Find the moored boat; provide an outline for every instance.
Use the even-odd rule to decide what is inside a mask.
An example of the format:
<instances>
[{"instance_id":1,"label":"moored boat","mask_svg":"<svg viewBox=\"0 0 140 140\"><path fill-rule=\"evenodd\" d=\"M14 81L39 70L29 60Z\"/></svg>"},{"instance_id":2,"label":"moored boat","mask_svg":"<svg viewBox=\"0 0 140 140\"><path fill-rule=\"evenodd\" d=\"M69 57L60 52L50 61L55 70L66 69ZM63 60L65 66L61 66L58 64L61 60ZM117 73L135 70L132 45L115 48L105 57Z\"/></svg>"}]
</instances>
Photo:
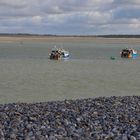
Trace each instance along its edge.
<instances>
[{"instance_id":1,"label":"moored boat","mask_svg":"<svg viewBox=\"0 0 140 140\"><path fill-rule=\"evenodd\" d=\"M136 50L132 49L124 48L126 49L123 49L120 53L122 58L136 58L138 56L138 52Z\"/></svg>"},{"instance_id":2,"label":"moored boat","mask_svg":"<svg viewBox=\"0 0 140 140\"><path fill-rule=\"evenodd\" d=\"M54 49L53 47L50 54L49 53L49 58L53 60L67 59L69 58L69 52L61 48L57 48L55 45Z\"/></svg>"}]
</instances>

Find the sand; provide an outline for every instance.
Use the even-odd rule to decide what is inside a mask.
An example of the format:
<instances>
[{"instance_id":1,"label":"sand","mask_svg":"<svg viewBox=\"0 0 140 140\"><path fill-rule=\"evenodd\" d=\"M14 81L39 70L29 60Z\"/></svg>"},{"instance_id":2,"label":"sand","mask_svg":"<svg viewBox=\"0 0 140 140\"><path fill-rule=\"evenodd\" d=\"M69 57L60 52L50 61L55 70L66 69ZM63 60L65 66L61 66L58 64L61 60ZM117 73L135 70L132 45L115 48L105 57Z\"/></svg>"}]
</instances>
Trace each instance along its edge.
<instances>
[{"instance_id":1,"label":"sand","mask_svg":"<svg viewBox=\"0 0 140 140\"><path fill-rule=\"evenodd\" d=\"M104 43L102 44L109 43L119 43L117 42L124 44L140 44L140 38L111 38L95 37L75 37L69 36L71 37L59 36L0 36L0 42L7 42L11 43L9 42L25 41L34 41L41 42L39 41L48 42L60 42L58 41L63 42L61 41L65 42L74 41L72 42L78 41L76 42L81 41L94 41L96 43Z\"/></svg>"}]
</instances>

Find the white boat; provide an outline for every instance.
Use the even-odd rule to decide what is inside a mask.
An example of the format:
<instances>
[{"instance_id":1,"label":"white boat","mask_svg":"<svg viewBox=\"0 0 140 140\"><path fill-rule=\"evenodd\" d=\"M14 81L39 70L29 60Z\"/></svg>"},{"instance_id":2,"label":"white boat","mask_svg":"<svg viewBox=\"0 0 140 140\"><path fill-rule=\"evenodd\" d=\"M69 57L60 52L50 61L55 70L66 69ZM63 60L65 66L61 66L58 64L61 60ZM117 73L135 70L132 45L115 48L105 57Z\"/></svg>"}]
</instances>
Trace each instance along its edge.
<instances>
[{"instance_id":1,"label":"white boat","mask_svg":"<svg viewBox=\"0 0 140 140\"><path fill-rule=\"evenodd\" d=\"M49 53L49 58L55 60L64 59L68 59L69 57L69 52L65 50L62 48L58 48L55 46L56 47L52 48L50 55Z\"/></svg>"},{"instance_id":2,"label":"white boat","mask_svg":"<svg viewBox=\"0 0 140 140\"><path fill-rule=\"evenodd\" d=\"M138 57L138 52L137 51L133 49L128 49L127 48L123 49L120 53L122 58L134 58Z\"/></svg>"}]
</instances>

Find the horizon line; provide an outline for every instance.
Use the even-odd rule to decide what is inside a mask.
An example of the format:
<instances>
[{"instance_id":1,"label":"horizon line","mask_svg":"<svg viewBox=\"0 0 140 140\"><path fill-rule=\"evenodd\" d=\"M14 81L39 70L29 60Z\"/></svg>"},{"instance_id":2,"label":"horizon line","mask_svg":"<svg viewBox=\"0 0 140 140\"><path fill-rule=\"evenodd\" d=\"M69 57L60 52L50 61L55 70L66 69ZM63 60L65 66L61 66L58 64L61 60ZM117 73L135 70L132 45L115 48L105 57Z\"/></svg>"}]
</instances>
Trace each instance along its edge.
<instances>
[{"instance_id":1,"label":"horizon line","mask_svg":"<svg viewBox=\"0 0 140 140\"><path fill-rule=\"evenodd\" d=\"M140 34L107 34L93 35L64 35L58 34L60 35L56 34L57 35L53 34L39 34L25 33L0 33L0 36L40 36L55 37L136 37L140 38Z\"/></svg>"}]
</instances>

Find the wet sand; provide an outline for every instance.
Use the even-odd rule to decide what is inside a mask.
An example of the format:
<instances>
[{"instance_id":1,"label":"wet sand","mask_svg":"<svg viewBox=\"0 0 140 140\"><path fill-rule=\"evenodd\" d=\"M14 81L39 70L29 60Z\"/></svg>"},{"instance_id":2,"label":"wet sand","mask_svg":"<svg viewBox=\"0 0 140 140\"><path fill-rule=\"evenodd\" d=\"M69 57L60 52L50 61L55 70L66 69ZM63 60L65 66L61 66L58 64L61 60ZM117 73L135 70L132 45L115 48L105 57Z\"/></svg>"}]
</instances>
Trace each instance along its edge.
<instances>
[{"instance_id":1,"label":"wet sand","mask_svg":"<svg viewBox=\"0 0 140 140\"><path fill-rule=\"evenodd\" d=\"M101 43L106 44L107 42L107 44L111 43L116 44L116 43L129 44L140 44L140 38L111 38L95 37L68 37L56 36L58 37L54 36L49 36L51 37L47 36L48 37L44 36L10 36L12 37L8 36L0 36L0 42L11 42L28 41L47 42L67 42L71 41L75 42L82 41L94 41L96 43Z\"/></svg>"}]
</instances>

